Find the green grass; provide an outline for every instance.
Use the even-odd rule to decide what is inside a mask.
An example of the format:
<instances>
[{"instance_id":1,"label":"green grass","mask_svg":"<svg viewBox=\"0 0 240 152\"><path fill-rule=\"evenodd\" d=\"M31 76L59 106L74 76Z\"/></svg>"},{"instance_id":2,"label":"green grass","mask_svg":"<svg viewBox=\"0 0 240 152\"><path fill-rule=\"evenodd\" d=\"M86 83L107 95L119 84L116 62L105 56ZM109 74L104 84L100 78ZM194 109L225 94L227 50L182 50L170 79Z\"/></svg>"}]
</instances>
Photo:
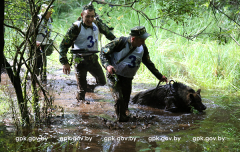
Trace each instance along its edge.
<instances>
[{"instance_id":1,"label":"green grass","mask_svg":"<svg viewBox=\"0 0 240 152\"><path fill-rule=\"evenodd\" d=\"M220 45L218 40L205 34L201 35L201 36L190 41L182 37L161 29L156 29L155 34L153 29L142 16L140 18L140 25L145 26L147 30L152 36L147 39L146 43L150 52L150 56L159 71L170 79L172 79L186 83L190 85L206 89L217 89L234 91L238 91L240 84L238 80L239 76L239 61L238 57L239 53L237 44L229 38L228 43L224 45ZM102 19L106 22L111 21L107 25L115 27L114 34L118 37L123 35L128 36L132 27L137 26L139 22L136 12L126 8L118 8L114 7L110 13L111 19L105 15L104 10L110 10L109 6L95 5L98 14L103 15ZM198 33L206 27L209 22L210 24L212 16L210 11L204 18L190 18L190 20L185 23L187 26L183 28L181 25L174 22L169 22L163 26L165 28L180 34L184 32L194 34ZM77 20L81 13L79 7L77 8L72 8L71 12L67 13L63 13L54 21L54 30L60 32L63 36L72 23ZM136 77L137 81L148 82L156 84L158 81L143 64L135 77ZM153 18L157 16L156 15L152 9L156 10L158 6L156 5L153 7L144 9L146 14ZM216 25L220 24L213 22L205 32L206 33L217 30ZM109 41L104 37L101 42L102 45L106 45ZM153 23L159 26L165 21L154 21ZM58 36L56 43L59 45L62 39L62 36ZM229 25L228 21L220 23L225 26ZM53 58L57 58L56 54Z\"/></svg>"},{"instance_id":2,"label":"green grass","mask_svg":"<svg viewBox=\"0 0 240 152\"><path fill-rule=\"evenodd\" d=\"M8 88L8 86L4 86L4 85L0 87L0 110L1 108L0 114L1 118L0 116L0 120L5 119L5 118L12 110L11 111L11 106L10 106L14 99L11 99Z\"/></svg>"}]
</instances>

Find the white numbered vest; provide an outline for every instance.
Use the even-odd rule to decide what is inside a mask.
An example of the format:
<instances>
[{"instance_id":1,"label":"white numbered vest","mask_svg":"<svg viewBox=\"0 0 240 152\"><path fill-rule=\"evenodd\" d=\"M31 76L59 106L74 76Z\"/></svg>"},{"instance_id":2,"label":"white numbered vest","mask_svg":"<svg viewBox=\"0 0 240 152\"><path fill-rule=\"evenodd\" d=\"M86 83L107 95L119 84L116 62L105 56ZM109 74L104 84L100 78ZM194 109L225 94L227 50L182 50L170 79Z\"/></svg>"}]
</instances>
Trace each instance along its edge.
<instances>
[{"instance_id":1,"label":"white numbered vest","mask_svg":"<svg viewBox=\"0 0 240 152\"><path fill-rule=\"evenodd\" d=\"M93 27L93 29L91 28L85 28L81 23L80 25L81 21L76 21L74 24L78 26L78 27L81 26L81 30L77 38L74 43L74 49L85 49L94 50L98 50L98 38L99 30L95 23L92 23Z\"/></svg>"},{"instance_id":2,"label":"white numbered vest","mask_svg":"<svg viewBox=\"0 0 240 152\"><path fill-rule=\"evenodd\" d=\"M131 54L126 57L126 56L130 50L129 48L129 44L127 43L124 49L123 49L119 52L115 52L113 53L112 64L114 67L116 71L116 74L122 76L130 78L134 78L133 77L136 73L139 68L142 61L143 53L144 55L144 50L142 44L141 46L136 48ZM121 58L122 58L125 57L122 61L120 63L116 64Z\"/></svg>"},{"instance_id":3,"label":"white numbered vest","mask_svg":"<svg viewBox=\"0 0 240 152\"><path fill-rule=\"evenodd\" d=\"M37 36L36 41L42 43L44 45L49 44L49 39L51 35L52 29L52 22L50 18L49 19L47 23L46 25L44 20L44 18L40 24L38 31L38 35ZM40 15L38 15L38 16L41 21L42 16Z\"/></svg>"}]
</instances>

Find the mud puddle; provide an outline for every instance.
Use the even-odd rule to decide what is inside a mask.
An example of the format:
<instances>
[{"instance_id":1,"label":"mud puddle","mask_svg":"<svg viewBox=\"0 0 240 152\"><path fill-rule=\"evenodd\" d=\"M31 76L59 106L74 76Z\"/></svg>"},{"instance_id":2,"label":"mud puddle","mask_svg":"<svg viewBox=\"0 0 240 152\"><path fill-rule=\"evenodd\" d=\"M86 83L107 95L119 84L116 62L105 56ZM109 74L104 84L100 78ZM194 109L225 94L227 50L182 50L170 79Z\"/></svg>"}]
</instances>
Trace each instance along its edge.
<instances>
[{"instance_id":1,"label":"mud puddle","mask_svg":"<svg viewBox=\"0 0 240 152\"><path fill-rule=\"evenodd\" d=\"M12 135L8 138L14 140L15 146L23 151L27 149L33 150L33 146L40 151L57 151L61 150L70 151L82 151L86 150L95 151L113 151L134 150L156 146L156 141L162 141L171 140L175 142L179 141L181 137L174 136L170 136L168 134L185 130L191 130L199 127L198 123L207 117L208 110L215 108L211 102L207 100L203 100L208 109L204 112L199 114L173 113L145 106L141 106L130 103L129 106L130 114L135 117L130 122L118 123L120 122L115 122L116 118L114 110L114 102L107 86L101 86L96 88L94 93L86 93L86 100L90 100L90 104L86 104L77 102L76 97L77 87L74 72L73 72L68 76L62 74L62 70L60 69L51 74L48 75L47 89L53 96L54 100L51 120L49 124L42 124L30 131L23 130L21 133L16 133L17 129L12 126L12 130L5 130L4 134ZM132 97L140 90L147 89L149 88L149 84L142 84L134 83ZM88 79L89 83L95 83L93 78L89 75ZM6 85L7 78L2 78L2 85ZM19 138L23 136L26 137L21 140Z\"/></svg>"}]
</instances>

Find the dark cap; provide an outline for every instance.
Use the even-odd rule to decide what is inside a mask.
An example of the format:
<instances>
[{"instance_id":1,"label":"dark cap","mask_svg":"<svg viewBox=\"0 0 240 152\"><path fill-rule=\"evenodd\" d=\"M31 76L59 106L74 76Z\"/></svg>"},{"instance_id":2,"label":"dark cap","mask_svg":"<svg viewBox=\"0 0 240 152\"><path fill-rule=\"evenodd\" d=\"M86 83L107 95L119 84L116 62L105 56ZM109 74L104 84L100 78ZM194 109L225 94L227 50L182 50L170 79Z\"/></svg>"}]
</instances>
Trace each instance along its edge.
<instances>
[{"instance_id":1,"label":"dark cap","mask_svg":"<svg viewBox=\"0 0 240 152\"><path fill-rule=\"evenodd\" d=\"M150 34L146 32L146 30L144 26L138 26L133 28L132 27L130 35L133 36L135 36L145 39L150 36Z\"/></svg>"}]
</instances>

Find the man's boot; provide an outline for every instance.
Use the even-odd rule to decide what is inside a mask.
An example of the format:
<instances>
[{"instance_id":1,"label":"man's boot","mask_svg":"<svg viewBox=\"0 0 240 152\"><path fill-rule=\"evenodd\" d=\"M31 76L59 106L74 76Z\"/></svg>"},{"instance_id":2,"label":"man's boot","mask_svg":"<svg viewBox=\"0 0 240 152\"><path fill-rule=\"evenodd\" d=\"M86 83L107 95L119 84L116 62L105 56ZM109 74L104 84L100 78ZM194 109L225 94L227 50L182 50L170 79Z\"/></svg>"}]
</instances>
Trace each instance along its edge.
<instances>
[{"instance_id":1,"label":"man's boot","mask_svg":"<svg viewBox=\"0 0 240 152\"><path fill-rule=\"evenodd\" d=\"M120 116L119 105L115 104L114 106L115 108L115 112L117 116L117 118L118 120Z\"/></svg>"},{"instance_id":2,"label":"man's boot","mask_svg":"<svg viewBox=\"0 0 240 152\"><path fill-rule=\"evenodd\" d=\"M117 116L117 120L120 122L124 122L128 121L128 118L124 112L121 112L120 107L121 109L120 105L116 104L115 105L115 111Z\"/></svg>"},{"instance_id":3,"label":"man's boot","mask_svg":"<svg viewBox=\"0 0 240 152\"><path fill-rule=\"evenodd\" d=\"M87 85L86 93L87 92L94 92L94 90L97 85Z\"/></svg>"},{"instance_id":4,"label":"man's boot","mask_svg":"<svg viewBox=\"0 0 240 152\"><path fill-rule=\"evenodd\" d=\"M89 101L85 101L85 92L78 91L76 97L76 99L79 101L77 102L87 103L85 104L90 104L90 102Z\"/></svg>"},{"instance_id":5,"label":"man's boot","mask_svg":"<svg viewBox=\"0 0 240 152\"><path fill-rule=\"evenodd\" d=\"M130 119L129 118L126 114L126 106L125 108L124 104L123 102L120 106L119 113L120 111L119 118L119 122L126 122Z\"/></svg>"},{"instance_id":6,"label":"man's boot","mask_svg":"<svg viewBox=\"0 0 240 152\"><path fill-rule=\"evenodd\" d=\"M128 102L124 104L125 113L127 116L131 114L130 113L128 107Z\"/></svg>"}]
</instances>

